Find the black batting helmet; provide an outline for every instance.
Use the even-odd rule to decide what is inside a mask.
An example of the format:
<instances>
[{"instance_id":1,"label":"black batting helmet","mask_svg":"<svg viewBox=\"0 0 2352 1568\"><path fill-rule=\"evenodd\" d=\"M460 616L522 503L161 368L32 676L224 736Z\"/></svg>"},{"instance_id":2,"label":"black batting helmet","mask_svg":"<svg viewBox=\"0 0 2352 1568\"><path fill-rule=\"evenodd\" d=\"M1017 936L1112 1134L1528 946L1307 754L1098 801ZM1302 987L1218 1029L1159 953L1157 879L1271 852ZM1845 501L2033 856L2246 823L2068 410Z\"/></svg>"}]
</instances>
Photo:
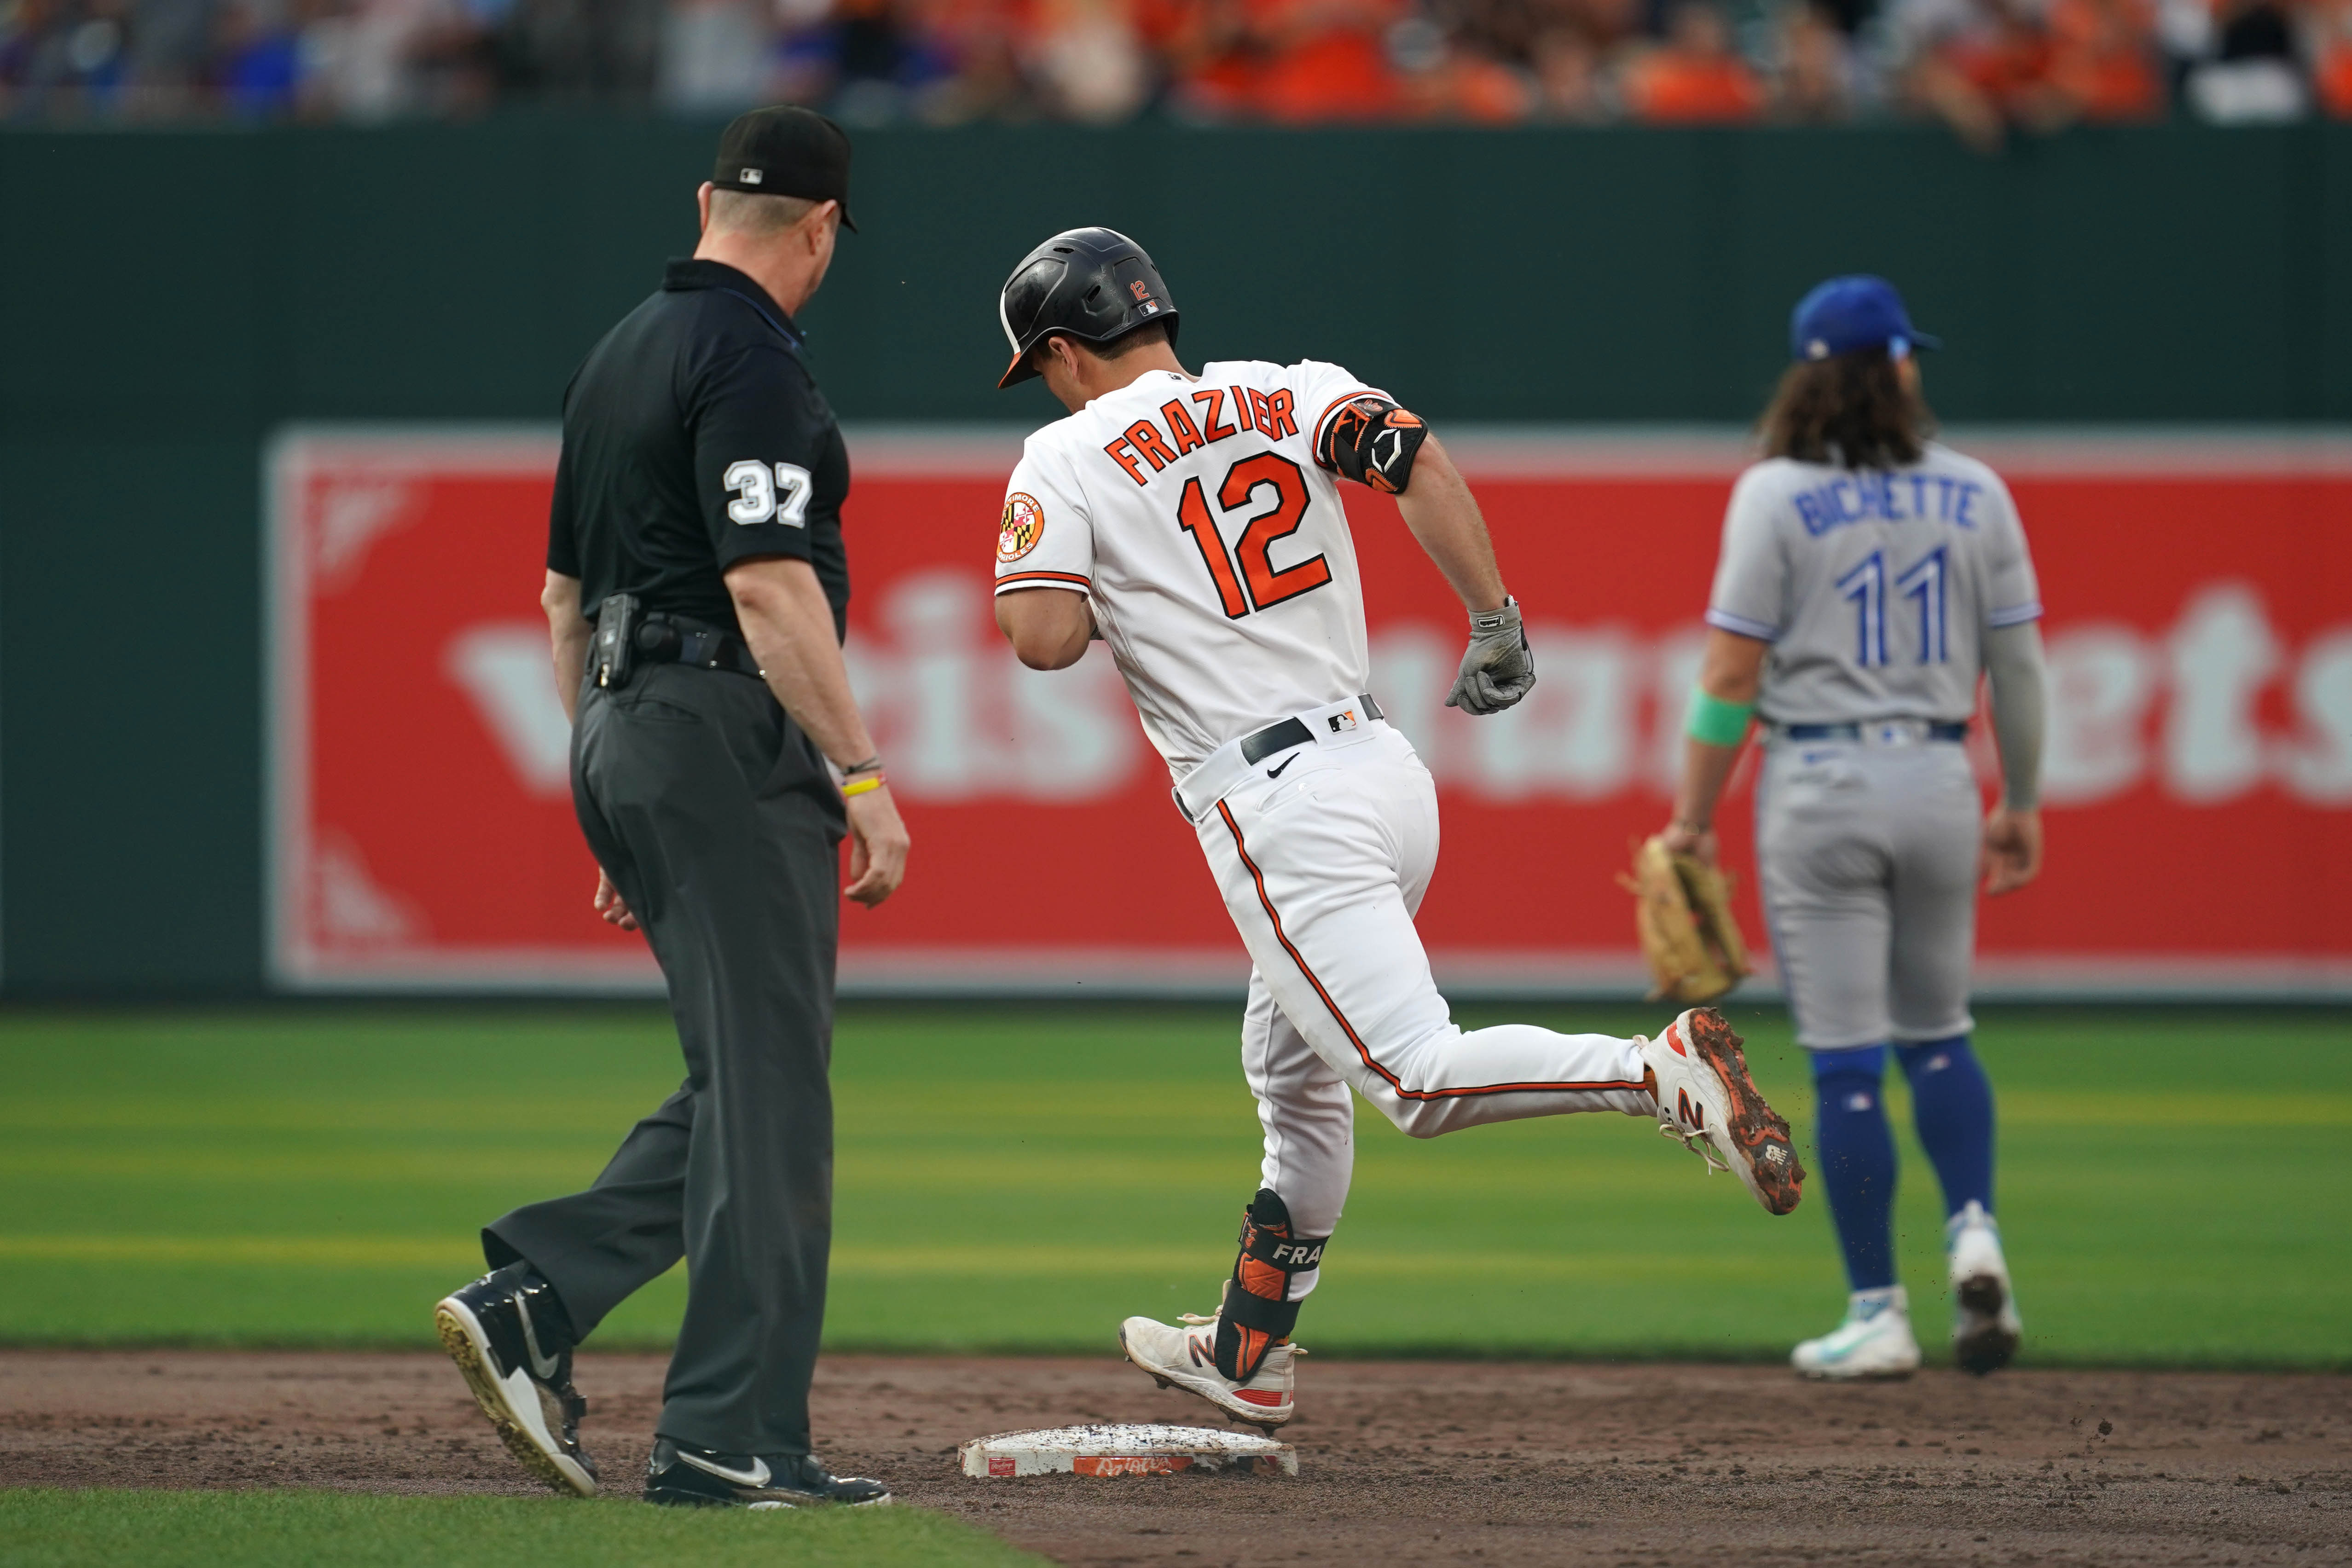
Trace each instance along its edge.
<instances>
[{"instance_id":1,"label":"black batting helmet","mask_svg":"<svg viewBox=\"0 0 2352 1568\"><path fill-rule=\"evenodd\" d=\"M1034 249L1015 268L1000 291L1000 318L1013 350L1013 361L999 384L1004 388L1037 375L1025 362L1029 351L1049 333L1055 332L1098 346L1151 322L1164 322L1172 344L1179 315L1153 263L1138 244L1110 228L1087 227L1060 233Z\"/></svg>"}]
</instances>

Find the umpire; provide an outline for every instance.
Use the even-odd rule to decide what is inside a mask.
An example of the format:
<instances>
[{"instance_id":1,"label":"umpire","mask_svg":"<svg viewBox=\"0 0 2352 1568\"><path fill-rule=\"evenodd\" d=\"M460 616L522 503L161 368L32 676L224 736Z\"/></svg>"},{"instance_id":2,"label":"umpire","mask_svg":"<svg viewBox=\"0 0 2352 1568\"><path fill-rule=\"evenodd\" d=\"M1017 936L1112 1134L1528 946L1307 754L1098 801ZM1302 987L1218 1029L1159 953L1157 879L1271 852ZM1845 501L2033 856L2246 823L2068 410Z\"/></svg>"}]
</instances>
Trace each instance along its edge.
<instances>
[{"instance_id":1,"label":"umpire","mask_svg":"<svg viewBox=\"0 0 2352 1568\"><path fill-rule=\"evenodd\" d=\"M511 1451L556 1490L593 1496L596 1470L579 1443L570 1352L620 1301L686 1258L689 1297L667 1379L645 1495L652 1502L752 1507L888 1501L882 1483L832 1476L812 1457L807 1398L822 1324L830 1237L832 1121L828 1077L837 931L837 844L852 837L850 898L878 905L901 882L908 841L852 696L841 653L849 585L840 512L850 481L843 437L804 364L794 316L821 285L847 214L849 142L833 122L802 109L775 107L741 116L723 134L712 179L699 189L700 244L590 354L567 390L544 591L559 688L573 720L572 774L576 815L603 873L594 905L609 923L645 932L666 981L688 1071L683 1086L634 1128L588 1191L515 1210L482 1232L490 1273L438 1303L438 1333Z\"/></svg>"}]
</instances>

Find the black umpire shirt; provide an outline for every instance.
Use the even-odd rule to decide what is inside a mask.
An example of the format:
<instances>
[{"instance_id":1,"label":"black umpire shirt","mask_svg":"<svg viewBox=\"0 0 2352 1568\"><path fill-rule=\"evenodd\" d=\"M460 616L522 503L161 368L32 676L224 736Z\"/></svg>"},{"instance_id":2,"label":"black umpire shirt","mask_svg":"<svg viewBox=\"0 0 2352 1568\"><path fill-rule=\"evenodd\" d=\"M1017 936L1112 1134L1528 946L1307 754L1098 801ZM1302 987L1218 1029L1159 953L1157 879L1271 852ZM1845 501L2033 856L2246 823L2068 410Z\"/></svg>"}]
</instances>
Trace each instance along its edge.
<instances>
[{"instance_id":1,"label":"black umpire shirt","mask_svg":"<svg viewBox=\"0 0 2352 1568\"><path fill-rule=\"evenodd\" d=\"M679 615L740 632L722 573L746 558L785 556L809 560L832 606L837 636L844 633L850 590L839 510L849 486L848 457L833 413L799 358L802 338L791 319L750 276L709 260L673 260L660 289L609 331L583 363L564 394L562 444L551 512L547 568L582 581L582 611L591 618L611 592L635 592L646 611Z\"/></svg>"}]
</instances>

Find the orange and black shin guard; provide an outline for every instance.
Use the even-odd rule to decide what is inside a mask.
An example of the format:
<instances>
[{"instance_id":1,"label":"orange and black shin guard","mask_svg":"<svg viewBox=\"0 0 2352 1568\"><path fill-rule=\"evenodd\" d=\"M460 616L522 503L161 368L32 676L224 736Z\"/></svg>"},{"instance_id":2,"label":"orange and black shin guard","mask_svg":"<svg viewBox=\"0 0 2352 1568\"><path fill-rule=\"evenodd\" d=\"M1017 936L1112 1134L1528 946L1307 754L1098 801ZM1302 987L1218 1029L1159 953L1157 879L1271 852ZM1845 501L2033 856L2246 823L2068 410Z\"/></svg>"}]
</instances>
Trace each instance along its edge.
<instances>
[{"instance_id":1,"label":"orange and black shin guard","mask_svg":"<svg viewBox=\"0 0 2352 1568\"><path fill-rule=\"evenodd\" d=\"M1296 1239L1286 1205L1272 1189L1261 1189L1244 1213L1234 1274L1227 1283L1213 1349L1219 1372L1238 1384L1253 1377L1270 1348L1286 1340L1298 1317L1299 1304L1287 1299L1292 1276L1316 1269L1328 1239Z\"/></svg>"}]
</instances>

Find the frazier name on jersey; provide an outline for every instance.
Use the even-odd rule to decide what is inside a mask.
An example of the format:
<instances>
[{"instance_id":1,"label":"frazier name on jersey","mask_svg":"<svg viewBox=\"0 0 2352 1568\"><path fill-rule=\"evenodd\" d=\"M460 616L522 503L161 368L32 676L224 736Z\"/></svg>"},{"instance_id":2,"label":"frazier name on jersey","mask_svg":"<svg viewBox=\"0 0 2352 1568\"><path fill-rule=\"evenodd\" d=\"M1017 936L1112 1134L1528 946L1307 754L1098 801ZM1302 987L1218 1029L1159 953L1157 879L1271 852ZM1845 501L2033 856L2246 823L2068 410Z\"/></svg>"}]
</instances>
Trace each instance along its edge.
<instances>
[{"instance_id":1,"label":"frazier name on jersey","mask_svg":"<svg viewBox=\"0 0 2352 1568\"><path fill-rule=\"evenodd\" d=\"M1282 718L1369 690L1369 653L1356 557L1335 470L1318 461L1314 442L1347 401L1379 394L1336 364L1231 361L1203 365L1198 377L1156 368L1032 434L1006 486L1004 511L994 532L996 591L1055 591L1087 595L1096 630L1133 697L1145 732L1178 777L1224 743Z\"/></svg>"},{"instance_id":2,"label":"frazier name on jersey","mask_svg":"<svg viewBox=\"0 0 2352 1568\"><path fill-rule=\"evenodd\" d=\"M1292 392L1285 387L1267 390L1239 386L1230 388L1209 386L1189 393L1190 402L1201 406L1198 423L1181 400L1171 400L1161 406L1158 423L1150 418L1139 419L1102 448L1139 486L1150 483L1141 465L1148 464L1155 474L1187 453L1253 430L1270 442L1297 434Z\"/></svg>"}]
</instances>

